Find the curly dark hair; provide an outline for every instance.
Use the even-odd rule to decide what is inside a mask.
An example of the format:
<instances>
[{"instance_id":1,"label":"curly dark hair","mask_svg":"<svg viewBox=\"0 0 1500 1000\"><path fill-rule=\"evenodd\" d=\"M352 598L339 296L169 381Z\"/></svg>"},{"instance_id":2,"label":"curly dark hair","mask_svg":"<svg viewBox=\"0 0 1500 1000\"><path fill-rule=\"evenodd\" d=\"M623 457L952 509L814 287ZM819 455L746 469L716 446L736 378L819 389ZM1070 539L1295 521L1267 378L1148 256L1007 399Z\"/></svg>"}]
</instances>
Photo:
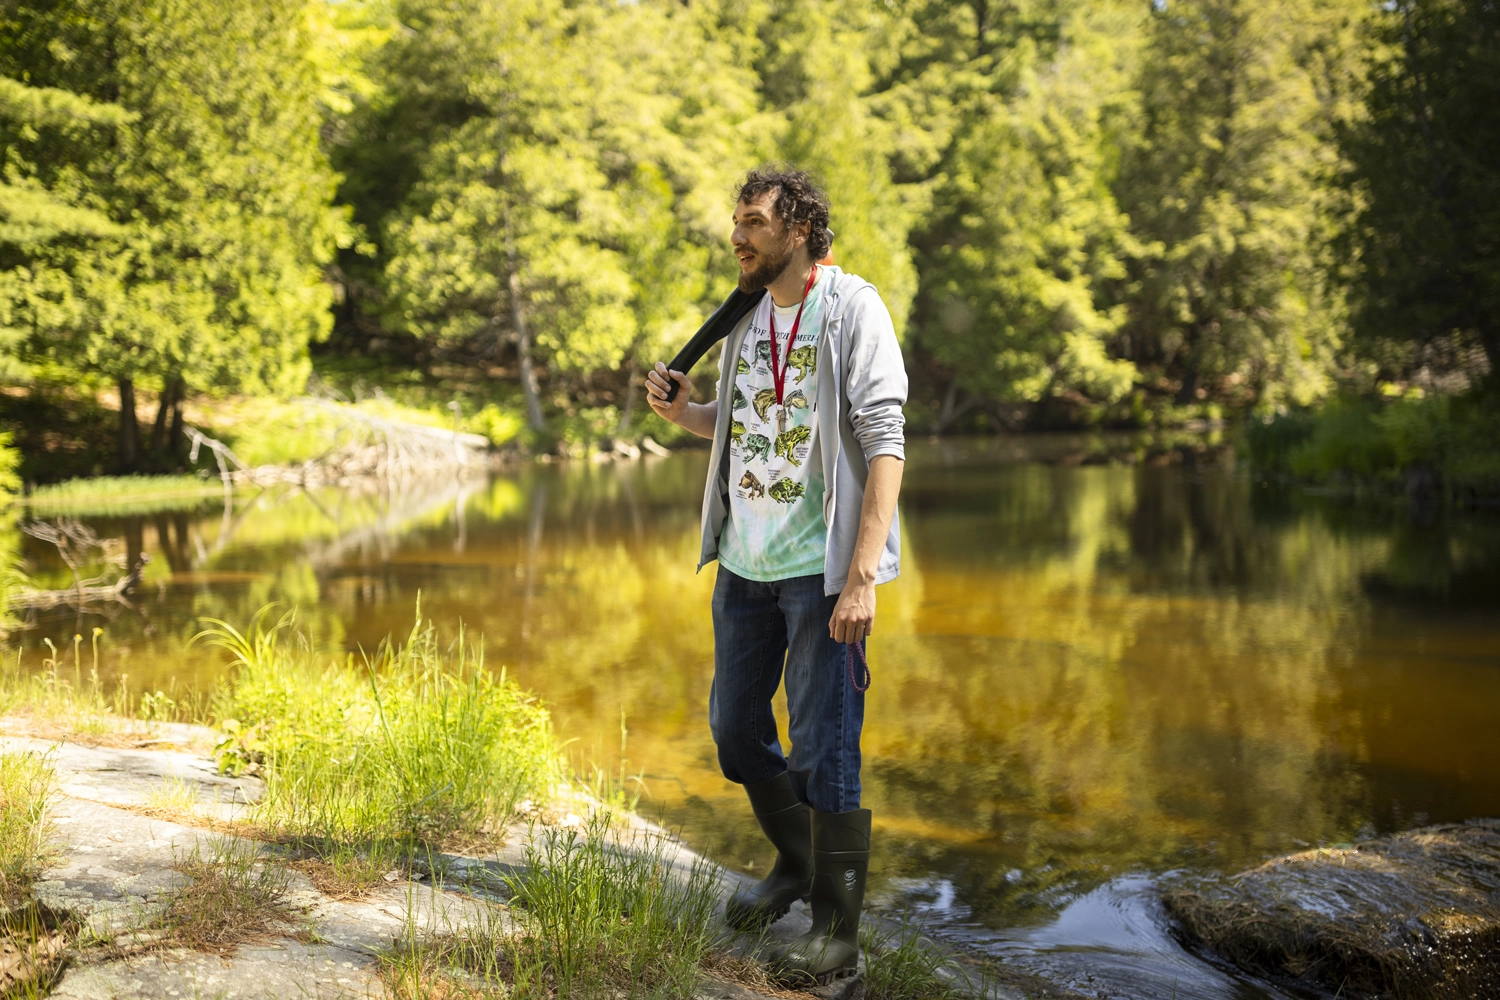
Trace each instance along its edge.
<instances>
[{"instance_id":1,"label":"curly dark hair","mask_svg":"<svg viewBox=\"0 0 1500 1000\"><path fill-rule=\"evenodd\" d=\"M774 207L779 218L789 227L804 221L810 224L807 246L812 259L817 261L827 257L831 248L834 234L828 227L830 210L827 196L807 172L788 167L772 165L750 171L739 191L736 201L753 201L773 190L777 192Z\"/></svg>"}]
</instances>

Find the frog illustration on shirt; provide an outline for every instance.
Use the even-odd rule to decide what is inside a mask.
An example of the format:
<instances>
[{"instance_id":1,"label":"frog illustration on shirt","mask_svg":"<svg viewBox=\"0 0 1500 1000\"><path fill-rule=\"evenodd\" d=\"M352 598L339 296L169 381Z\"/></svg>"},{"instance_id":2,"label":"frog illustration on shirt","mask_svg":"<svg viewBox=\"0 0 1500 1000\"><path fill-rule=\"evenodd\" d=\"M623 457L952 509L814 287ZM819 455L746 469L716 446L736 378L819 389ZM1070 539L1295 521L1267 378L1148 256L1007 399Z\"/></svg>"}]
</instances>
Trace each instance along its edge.
<instances>
[{"instance_id":1,"label":"frog illustration on shirt","mask_svg":"<svg viewBox=\"0 0 1500 1000\"><path fill-rule=\"evenodd\" d=\"M801 460L795 455L795 447L809 439L811 432L807 425L797 425L778 435L775 441L775 454L779 457L785 457L793 466L801 466Z\"/></svg>"},{"instance_id":2,"label":"frog illustration on shirt","mask_svg":"<svg viewBox=\"0 0 1500 1000\"><path fill-rule=\"evenodd\" d=\"M806 488L802 484L791 478L781 478L770 487L770 496L779 503L788 504L792 503L803 496Z\"/></svg>"},{"instance_id":3,"label":"frog illustration on shirt","mask_svg":"<svg viewBox=\"0 0 1500 1000\"><path fill-rule=\"evenodd\" d=\"M765 435L751 433L742 438L741 447L742 458L746 463L757 457L763 461L768 461L772 442Z\"/></svg>"},{"instance_id":4,"label":"frog illustration on shirt","mask_svg":"<svg viewBox=\"0 0 1500 1000\"><path fill-rule=\"evenodd\" d=\"M776 402L776 393L774 389L768 387L756 393L753 400L753 406L760 420L765 422L770 407Z\"/></svg>"},{"instance_id":5,"label":"frog illustration on shirt","mask_svg":"<svg viewBox=\"0 0 1500 1000\"><path fill-rule=\"evenodd\" d=\"M809 344L792 350L789 354L787 359L789 367L798 369L798 374L795 381L800 382L809 376L815 374L817 365L816 346Z\"/></svg>"}]
</instances>

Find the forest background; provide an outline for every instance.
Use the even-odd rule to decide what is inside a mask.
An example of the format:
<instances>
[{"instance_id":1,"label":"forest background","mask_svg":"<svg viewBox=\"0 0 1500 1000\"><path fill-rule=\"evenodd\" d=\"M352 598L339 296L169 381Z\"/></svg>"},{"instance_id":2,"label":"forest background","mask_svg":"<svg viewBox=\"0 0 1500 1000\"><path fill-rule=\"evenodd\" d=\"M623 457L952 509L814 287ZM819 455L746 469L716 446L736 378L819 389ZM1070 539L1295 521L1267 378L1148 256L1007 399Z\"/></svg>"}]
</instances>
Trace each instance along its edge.
<instances>
[{"instance_id":1,"label":"forest background","mask_svg":"<svg viewBox=\"0 0 1500 1000\"><path fill-rule=\"evenodd\" d=\"M193 0L2 0L0 21L0 414L15 442L0 453L6 484L186 467L185 426L203 426L257 460L295 460L292 398L305 393L375 402L427 423L455 423L518 450L574 452L672 431L637 401L643 368L670 356L733 286L727 231L736 182L751 165L780 160L810 169L832 195L836 261L879 285L902 337L912 378L911 427L935 433L1075 427L1156 428L1238 420L1261 466L1305 477L1434 484L1456 497L1500 496L1500 123L1500 6L1490 0L779 0Z\"/></svg>"}]
</instances>

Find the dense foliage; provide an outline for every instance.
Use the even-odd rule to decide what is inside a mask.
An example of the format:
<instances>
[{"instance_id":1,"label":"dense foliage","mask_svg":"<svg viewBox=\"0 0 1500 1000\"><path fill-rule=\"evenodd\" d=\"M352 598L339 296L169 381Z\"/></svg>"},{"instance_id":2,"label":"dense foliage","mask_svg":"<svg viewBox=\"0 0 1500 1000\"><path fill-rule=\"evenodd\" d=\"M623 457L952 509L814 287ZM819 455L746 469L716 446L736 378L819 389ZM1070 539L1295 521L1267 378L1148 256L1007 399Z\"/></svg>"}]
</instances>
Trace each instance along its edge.
<instances>
[{"instance_id":1,"label":"dense foliage","mask_svg":"<svg viewBox=\"0 0 1500 1000\"><path fill-rule=\"evenodd\" d=\"M175 449L183 399L195 393L294 393L306 384L313 345L327 358L364 359L376 376L459 377L469 392L525 418L535 439L631 433L639 372L681 342L731 287L726 224L736 177L756 163L782 159L810 168L832 194L836 260L879 284L896 318L914 376L913 420L935 429L1098 423L1134 426L1242 411L1262 417L1380 384L1457 391L1491 371L1499 354L1500 8L1487 0L1020 0L1007 4L921 0L691 0L248 0L191 4L181 0L6 0L0 29L0 376L11 383L118 391L122 468ZM133 428L136 386L159 401L149 446Z\"/></svg>"}]
</instances>

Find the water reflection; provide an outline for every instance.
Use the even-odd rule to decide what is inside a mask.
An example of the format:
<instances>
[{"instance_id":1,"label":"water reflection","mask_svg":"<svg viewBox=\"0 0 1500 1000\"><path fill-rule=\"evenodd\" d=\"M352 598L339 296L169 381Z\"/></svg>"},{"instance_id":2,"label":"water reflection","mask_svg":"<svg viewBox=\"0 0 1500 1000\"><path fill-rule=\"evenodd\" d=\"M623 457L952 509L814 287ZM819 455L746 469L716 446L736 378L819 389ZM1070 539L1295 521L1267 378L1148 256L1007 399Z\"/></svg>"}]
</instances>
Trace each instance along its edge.
<instances>
[{"instance_id":1,"label":"water reflection","mask_svg":"<svg viewBox=\"0 0 1500 1000\"><path fill-rule=\"evenodd\" d=\"M1139 973L1132 995L1149 996L1185 962L1201 971L1196 995L1253 995L1180 952L1160 928L1148 880L1169 870L1230 870L1307 843L1343 841L1371 831L1500 812L1500 736L1500 524L1479 517L1416 525L1396 510L1363 510L1258 483L1228 467L1037 464L995 454L1007 442L914 447L904 502L905 576L881 591L866 739L868 801L878 826L876 900L918 909L970 942L1017 960L1020 955L1086 989L1093 974L1062 954L1109 952ZM653 808L725 863L758 871L771 860L735 789L718 776L706 723L713 569L694 575L702 455L683 455L650 466L535 468L513 477L415 495L271 494L241 499L227 518L218 507L89 520L98 532L153 555L145 599L106 622L112 666L140 685L211 684L221 666L211 652L185 649L200 614L241 620L269 600L296 603L313 640L331 649L370 645L408 623L419 593L424 613L450 629L461 619L486 637L490 657L548 700L578 759L642 775ZM95 619L38 618L22 639L29 648L96 623ZM67 580L34 543L25 553L55 587Z\"/></svg>"}]
</instances>

